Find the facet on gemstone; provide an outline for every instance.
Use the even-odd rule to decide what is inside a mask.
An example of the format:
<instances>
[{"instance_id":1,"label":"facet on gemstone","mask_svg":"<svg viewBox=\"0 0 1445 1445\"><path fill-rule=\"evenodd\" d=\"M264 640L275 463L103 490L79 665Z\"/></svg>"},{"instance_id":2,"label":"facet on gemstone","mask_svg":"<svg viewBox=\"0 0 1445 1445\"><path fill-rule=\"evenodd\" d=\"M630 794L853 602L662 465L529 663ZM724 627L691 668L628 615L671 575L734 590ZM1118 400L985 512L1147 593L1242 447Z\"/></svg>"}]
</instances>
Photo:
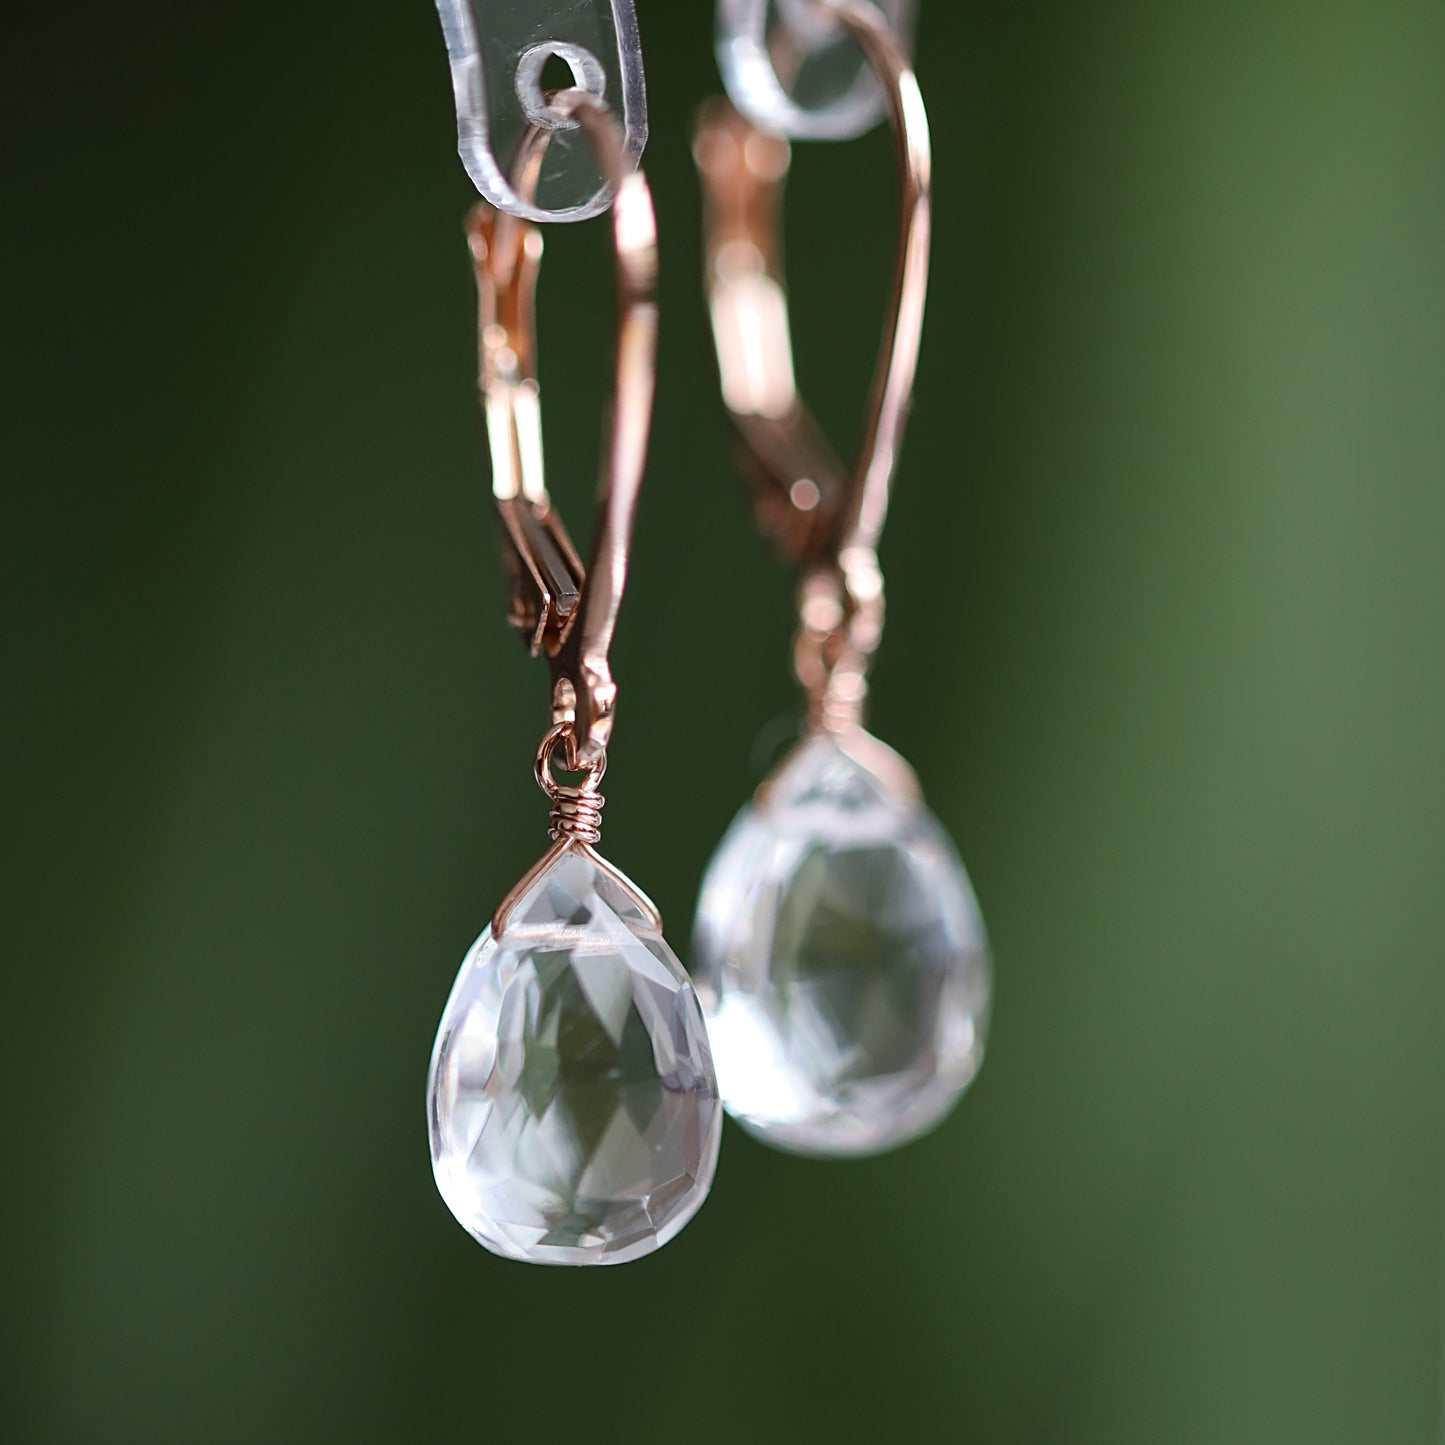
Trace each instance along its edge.
<instances>
[{"instance_id":1,"label":"facet on gemstone","mask_svg":"<svg viewBox=\"0 0 1445 1445\"><path fill-rule=\"evenodd\" d=\"M620 1263L646 1255L670 1240L699 1209L713 1181L723 1114L698 997L648 908L630 885L587 847L572 843L560 852L507 911L499 937L486 929L462 963L439 1028L428 1081L429 1130L436 1183L452 1214L487 1248L504 1257L540 1263L580 1265Z\"/></svg>"},{"instance_id":2,"label":"facet on gemstone","mask_svg":"<svg viewBox=\"0 0 1445 1445\"><path fill-rule=\"evenodd\" d=\"M949 1112L982 1063L992 975L984 929L967 875L945 831L905 784L906 765L875 739L860 733L845 739L813 734L790 755L733 823L707 868L701 892L692 960L726 1108L750 1133L780 1148L814 1156L856 1156L885 1151L929 1131Z\"/></svg>"}]
</instances>

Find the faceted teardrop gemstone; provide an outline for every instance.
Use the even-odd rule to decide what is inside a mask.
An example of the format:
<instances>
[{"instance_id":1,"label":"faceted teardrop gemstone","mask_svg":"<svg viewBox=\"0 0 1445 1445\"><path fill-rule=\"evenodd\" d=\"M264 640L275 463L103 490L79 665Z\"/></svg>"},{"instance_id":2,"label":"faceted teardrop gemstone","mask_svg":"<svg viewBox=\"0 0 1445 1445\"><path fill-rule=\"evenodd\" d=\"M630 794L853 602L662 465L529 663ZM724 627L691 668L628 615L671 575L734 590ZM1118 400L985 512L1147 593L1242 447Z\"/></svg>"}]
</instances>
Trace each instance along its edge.
<instances>
[{"instance_id":1,"label":"faceted teardrop gemstone","mask_svg":"<svg viewBox=\"0 0 1445 1445\"><path fill-rule=\"evenodd\" d=\"M950 1110L981 1064L992 974L984 931L968 878L945 831L917 799L911 773L894 752L860 731L842 739L814 734L792 753L733 823L705 872L694 942L693 972L701 995L725 1105L750 1133L778 1147L807 1155L854 1156L884 1151L925 1133Z\"/></svg>"},{"instance_id":2,"label":"faceted teardrop gemstone","mask_svg":"<svg viewBox=\"0 0 1445 1445\"><path fill-rule=\"evenodd\" d=\"M719 1149L722 1109L698 997L649 909L626 881L588 848L575 843L559 853L508 912L499 938L488 927L464 959L439 1027L428 1083L429 1128L436 1184L454 1215L486 1248L509 1258L541 1263L581 1265L620 1263L646 1255L670 1240L699 1209L711 1185Z\"/></svg>"}]
</instances>

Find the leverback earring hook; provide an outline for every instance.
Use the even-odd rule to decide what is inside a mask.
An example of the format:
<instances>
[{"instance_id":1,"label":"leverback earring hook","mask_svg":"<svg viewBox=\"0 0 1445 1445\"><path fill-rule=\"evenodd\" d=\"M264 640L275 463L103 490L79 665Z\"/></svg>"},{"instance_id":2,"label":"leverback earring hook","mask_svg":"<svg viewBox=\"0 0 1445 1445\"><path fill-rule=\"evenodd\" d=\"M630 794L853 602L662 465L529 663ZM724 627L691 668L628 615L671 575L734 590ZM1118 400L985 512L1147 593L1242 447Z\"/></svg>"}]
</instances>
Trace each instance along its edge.
<instances>
[{"instance_id":1,"label":"leverback earring hook","mask_svg":"<svg viewBox=\"0 0 1445 1445\"><path fill-rule=\"evenodd\" d=\"M883 596L877 553L913 389L926 299L930 238L931 149L926 112L907 54L885 16L866 0L813 0L820 22L839 25L856 41L884 92L899 173L899 224L893 279L866 420L855 462L845 469L831 450L796 388L779 238L782 191L790 161L788 141L755 128L725 101L712 104L701 117L694 148L704 187L708 293L723 395L754 478L760 526L803 571L797 666L819 725L842 728L860 720L868 663L881 632Z\"/></svg>"},{"instance_id":2,"label":"leverback earring hook","mask_svg":"<svg viewBox=\"0 0 1445 1445\"><path fill-rule=\"evenodd\" d=\"M479 385L488 432L494 494L512 586L508 618L524 635L531 654L546 654L552 669L552 727L548 746L561 742L567 768L599 776L612 726L617 691L608 658L627 572L634 518L643 472L654 391L656 332L656 229L650 193L641 171L626 172L622 138L608 112L583 90L568 90L549 97L549 109L577 121L616 191L610 217L615 252L618 307L613 393L606 426L591 556L585 570L545 487L535 328L535 292L544 244L537 226L480 202L466 223L479 294ZM513 183L520 194L531 195L553 127L534 123L519 152Z\"/></svg>"}]
</instances>

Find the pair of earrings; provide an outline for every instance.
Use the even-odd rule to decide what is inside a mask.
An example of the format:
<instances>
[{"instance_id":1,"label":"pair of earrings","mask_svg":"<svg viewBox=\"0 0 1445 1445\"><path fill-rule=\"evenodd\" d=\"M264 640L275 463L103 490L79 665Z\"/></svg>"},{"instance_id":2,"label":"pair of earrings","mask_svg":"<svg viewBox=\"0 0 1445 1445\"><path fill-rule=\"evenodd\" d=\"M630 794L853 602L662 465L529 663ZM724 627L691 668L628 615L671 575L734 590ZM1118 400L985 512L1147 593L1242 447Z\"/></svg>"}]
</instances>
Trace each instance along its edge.
<instances>
[{"instance_id":1,"label":"pair of earrings","mask_svg":"<svg viewBox=\"0 0 1445 1445\"><path fill-rule=\"evenodd\" d=\"M925 111L903 47L885 16L865 0L830 0L824 8L859 46L886 97L902 179L898 255L884 342L858 462L846 469L834 458L796 392L776 229L790 148L720 101L704 112L694 146L706 198L708 296L725 403L755 479L759 524L801 572L794 664L810 705L803 737L733 823L704 874L689 979L645 894L598 853L604 772L618 692L607 660L625 580L650 418L657 319L655 223L648 187L608 109L582 85L549 95L522 135L508 184L523 216L479 205L467 223L480 299L481 383L496 503L512 584L510 620L550 663L552 723L535 756L535 777L551 803L551 847L504 898L462 964L438 1030L428 1085L429 1129L437 1186L457 1219L491 1251L538 1263L599 1264L638 1259L671 1239L701 1207L716 1169L724 1108L759 1139L799 1154L836 1157L878 1153L926 1132L951 1108L980 1065L991 977L982 925L964 869L905 761L863 729L869 663L881 637L884 593L876 555L914 376L923 314L929 239L929 145ZM618 340L593 547L586 571L544 488L533 320L542 235L527 216L548 147L566 129L585 137L614 196L610 217L618 280Z\"/></svg>"}]
</instances>

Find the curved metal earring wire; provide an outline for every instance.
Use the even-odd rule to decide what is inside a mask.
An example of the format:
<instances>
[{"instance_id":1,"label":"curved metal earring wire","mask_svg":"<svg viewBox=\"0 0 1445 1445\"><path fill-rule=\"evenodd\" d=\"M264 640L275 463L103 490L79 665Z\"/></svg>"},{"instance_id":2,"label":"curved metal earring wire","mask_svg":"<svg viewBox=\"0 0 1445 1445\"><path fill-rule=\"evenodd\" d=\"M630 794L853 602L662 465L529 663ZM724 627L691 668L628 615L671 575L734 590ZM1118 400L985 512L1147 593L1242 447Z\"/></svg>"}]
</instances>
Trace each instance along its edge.
<instances>
[{"instance_id":1,"label":"curved metal earring wire","mask_svg":"<svg viewBox=\"0 0 1445 1445\"><path fill-rule=\"evenodd\" d=\"M842 731L861 721L868 663L882 632L883 593L877 555L915 376L926 297L930 241L931 150L926 112L907 54L883 14L865 0L814 0L814 9L845 28L862 50L885 95L899 174L899 224L893 278L867 415L856 459L847 469L835 457L796 389L781 260L779 217L790 152L787 141L758 130L723 101L705 109L693 147L704 185L708 293L723 394L755 481L759 523L788 559L803 567L796 667L810 698L814 725Z\"/></svg>"},{"instance_id":2,"label":"curved metal earring wire","mask_svg":"<svg viewBox=\"0 0 1445 1445\"><path fill-rule=\"evenodd\" d=\"M616 190L611 212L618 308L613 387L598 486L595 529L588 565L585 570L545 488L535 328L535 289L544 246L536 225L479 203L466 222L479 294L480 389L492 458L493 491L512 580L509 620L524 632L531 654L545 653L552 667L552 731L544 744L549 756L559 741L567 769L586 772L594 784L605 763L617 692L608 657L626 579L635 511L643 473L654 393L657 310L654 298L657 266L655 221L649 188L640 170L627 171L622 138L611 115L585 91L572 89L548 97L551 110L580 124ZM513 184L521 195L532 194L553 128L535 123L522 144Z\"/></svg>"}]
</instances>

